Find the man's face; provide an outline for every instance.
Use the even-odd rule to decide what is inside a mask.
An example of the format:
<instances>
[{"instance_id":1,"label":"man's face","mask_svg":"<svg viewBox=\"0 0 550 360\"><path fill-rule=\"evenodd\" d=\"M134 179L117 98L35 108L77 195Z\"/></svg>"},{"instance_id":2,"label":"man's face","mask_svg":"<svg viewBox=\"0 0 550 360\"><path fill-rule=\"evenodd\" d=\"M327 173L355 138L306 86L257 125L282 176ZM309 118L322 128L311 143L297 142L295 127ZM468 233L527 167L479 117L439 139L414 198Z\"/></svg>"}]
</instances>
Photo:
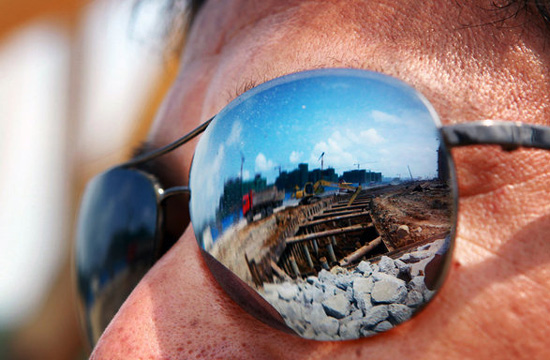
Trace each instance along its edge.
<instances>
[{"instance_id":1,"label":"man's face","mask_svg":"<svg viewBox=\"0 0 550 360\"><path fill-rule=\"evenodd\" d=\"M506 153L496 147L480 146L453 150L459 181L459 225L452 267L445 285L426 309L409 322L376 337L353 341L333 342L308 341L271 328L246 313L230 299L214 279L201 256L191 226L165 256L157 262L133 292L98 343L93 358L210 359L327 358L331 359L380 358L550 358L546 337L550 330L550 240L550 153L539 150L522 150ZM445 124L485 119L511 120L548 125L550 118L550 42L550 32L535 11L521 10L513 17L515 7L497 10L491 1L477 0L408 1L322 0L210 1L201 11L191 31L182 60L181 71L151 131L150 141L158 146L173 141L217 113L242 91L276 77L310 68L349 67L379 71L407 82L428 97ZM190 146L167 155L171 166L170 181L185 184L193 152Z\"/></svg>"}]
</instances>

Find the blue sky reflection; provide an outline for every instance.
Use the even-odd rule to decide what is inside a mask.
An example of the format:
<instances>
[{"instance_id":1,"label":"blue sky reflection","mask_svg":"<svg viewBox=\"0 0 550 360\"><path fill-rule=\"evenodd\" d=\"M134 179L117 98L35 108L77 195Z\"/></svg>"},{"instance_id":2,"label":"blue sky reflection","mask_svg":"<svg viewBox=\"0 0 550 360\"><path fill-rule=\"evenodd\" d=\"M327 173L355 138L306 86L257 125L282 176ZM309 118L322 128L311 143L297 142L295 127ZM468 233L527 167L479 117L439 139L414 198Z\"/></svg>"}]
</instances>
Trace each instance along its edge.
<instances>
[{"instance_id":1,"label":"blue sky reflection","mask_svg":"<svg viewBox=\"0 0 550 360\"><path fill-rule=\"evenodd\" d=\"M321 154L324 169L332 167L339 176L345 171L361 168L383 173L384 178L409 178L409 168L415 178L431 179L437 176L437 151L439 147L439 139L432 109L415 90L392 78L378 74L359 70L323 70L291 75L262 85L244 94L225 108L203 136L195 154L191 177L193 221L205 221L213 216L226 182L231 179L241 179L241 166L243 181L253 179L256 173L267 179L268 184L273 183L281 171L293 171L301 163L307 163L310 170L321 168Z\"/></svg>"}]
</instances>

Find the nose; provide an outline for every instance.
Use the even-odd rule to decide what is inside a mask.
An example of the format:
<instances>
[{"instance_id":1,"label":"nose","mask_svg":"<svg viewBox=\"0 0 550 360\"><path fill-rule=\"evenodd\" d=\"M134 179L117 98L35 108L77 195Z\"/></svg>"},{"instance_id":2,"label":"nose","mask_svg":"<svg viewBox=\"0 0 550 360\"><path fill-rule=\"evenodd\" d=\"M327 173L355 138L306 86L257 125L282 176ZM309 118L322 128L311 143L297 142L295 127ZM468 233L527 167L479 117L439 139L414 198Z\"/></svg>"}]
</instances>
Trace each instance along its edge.
<instances>
[{"instance_id":1,"label":"nose","mask_svg":"<svg viewBox=\"0 0 550 360\"><path fill-rule=\"evenodd\" d=\"M224 358L258 358L258 354L263 354L269 358L286 358L286 354L279 344L298 344L299 338L277 331L254 318L233 302L222 289L209 271L197 245L192 229L190 227L164 257L157 262L134 290L105 331L93 352L91 359L160 359L201 358L205 359Z\"/></svg>"}]
</instances>

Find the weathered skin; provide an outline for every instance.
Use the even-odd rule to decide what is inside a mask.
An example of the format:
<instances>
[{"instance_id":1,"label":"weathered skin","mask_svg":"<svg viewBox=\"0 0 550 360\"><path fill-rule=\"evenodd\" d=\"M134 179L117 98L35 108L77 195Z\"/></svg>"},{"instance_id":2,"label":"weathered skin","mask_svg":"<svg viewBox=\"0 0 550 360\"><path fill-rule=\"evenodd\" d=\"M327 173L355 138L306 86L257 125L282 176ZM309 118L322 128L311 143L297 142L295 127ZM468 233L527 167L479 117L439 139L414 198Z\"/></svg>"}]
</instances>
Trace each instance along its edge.
<instances>
[{"instance_id":1,"label":"weathered skin","mask_svg":"<svg viewBox=\"0 0 550 360\"><path fill-rule=\"evenodd\" d=\"M303 340L270 328L237 307L219 287L201 257L191 227L143 279L104 334L92 355L94 359L348 359L371 358L379 359L550 358L547 336L550 328L550 152L528 150L506 153L493 146L463 148L454 151L461 192L458 234L453 264L447 282L428 308L411 321L378 337L344 342L320 342ZM156 144L168 143L216 113L245 87L288 73L320 67L352 67L370 69L396 76L417 88L431 101L445 123L487 119L515 120L549 125L550 117L549 31L534 14L524 14L498 25L486 24L507 15L494 10L488 1L387 1L383 0L261 1L211 1L199 15L184 53L180 75L159 114L149 138ZM174 179L186 180L193 147L170 154Z\"/></svg>"}]
</instances>

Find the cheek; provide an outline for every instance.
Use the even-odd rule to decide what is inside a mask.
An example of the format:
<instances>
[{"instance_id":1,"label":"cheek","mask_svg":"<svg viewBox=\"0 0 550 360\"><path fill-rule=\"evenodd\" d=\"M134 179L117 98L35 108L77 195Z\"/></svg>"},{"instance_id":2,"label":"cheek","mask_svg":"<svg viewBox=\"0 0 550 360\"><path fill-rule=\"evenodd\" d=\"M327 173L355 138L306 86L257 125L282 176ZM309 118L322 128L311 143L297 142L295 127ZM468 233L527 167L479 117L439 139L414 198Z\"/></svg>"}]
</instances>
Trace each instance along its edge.
<instances>
[{"instance_id":1,"label":"cheek","mask_svg":"<svg viewBox=\"0 0 550 360\"><path fill-rule=\"evenodd\" d=\"M285 358L286 351L279 345L283 343L294 347L296 354L303 358L310 352L310 345L319 346L319 343L307 342L273 329L250 316L232 301L219 286L204 263L195 240L192 230L188 229L178 242L152 269L138 286L121 309L98 343L92 358L96 359L111 358L114 353L124 358L159 358L187 359L196 358L211 359L215 358L266 359Z\"/></svg>"},{"instance_id":2,"label":"cheek","mask_svg":"<svg viewBox=\"0 0 550 360\"><path fill-rule=\"evenodd\" d=\"M464 252L461 261L476 262L489 256L506 244L513 243L515 237L526 229L537 228L542 217L547 216L550 206L550 194L547 190L550 186L550 152L541 150L523 149L511 152L506 152L496 146L481 146L467 148L453 149L453 155L457 169L460 199L459 209L458 236L468 243L470 252ZM528 255L519 262L529 263ZM519 256L515 260L520 261Z\"/></svg>"},{"instance_id":3,"label":"cheek","mask_svg":"<svg viewBox=\"0 0 550 360\"><path fill-rule=\"evenodd\" d=\"M460 195L464 198L487 193L506 186L512 186L526 182L549 173L550 169L550 156L549 152L541 150L523 149L507 152L498 146L483 145L452 149L452 153L457 170Z\"/></svg>"}]
</instances>

